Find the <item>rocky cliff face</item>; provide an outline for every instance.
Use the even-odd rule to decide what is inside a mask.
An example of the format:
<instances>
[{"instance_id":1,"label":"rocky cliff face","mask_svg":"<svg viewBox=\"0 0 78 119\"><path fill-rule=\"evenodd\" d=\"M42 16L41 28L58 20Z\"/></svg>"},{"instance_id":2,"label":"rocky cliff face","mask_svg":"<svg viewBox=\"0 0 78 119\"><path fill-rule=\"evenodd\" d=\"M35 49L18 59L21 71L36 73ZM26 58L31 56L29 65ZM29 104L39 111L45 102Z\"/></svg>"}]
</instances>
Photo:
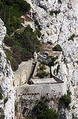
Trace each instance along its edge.
<instances>
[{"instance_id":1,"label":"rocky cliff face","mask_svg":"<svg viewBox=\"0 0 78 119\"><path fill-rule=\"evenodd\" d=\"M78 2L76 0L72 1L62 1L64 2L60 1L60 2L56 0L50 1L52 0L47 0L49 1L40 1L38 6L36 8L34 3L34 9L37 13L37 18L42 28L42 29L41 33L42 31L43 36L41 40L43 41L41 42L45 42L49 41L53 43L51 44L57 45L55 44L60 44L64 53L66 60L66 62L68 66L69 71L69 75L70 75L70 71L71 73L74 72L75 71L75 74L73 73L72 78L75 83L77 82L77 69L78 53L78 7L77 9ZM54 14L50 15L50 11L54 12L52 13ZM56 14L56 11L60 11L58 12ZM71 70L75 70L74 71L71 72ZM71 66L72 68L69 67ZM63 79L64 81L64 76Z\"/></svg>"},{"instance_id":2,"label":"rocky cliff face","mask_svg":"<svg viewBox=\"0 0 78 119\"><path fill-rule=\"evenodd\" d=\"M36 16L35 16L41 26L42 30L41 29L42 34L41 41L45 43L47 42L51 42L55 47L56 44L60 44L62 48L62 52L64 59L65 57L65 62L61 60L60 65L60 69L58 75L59 78L63 80L66 85L66 87L70 89L72 95L71 96L72 101L70 105L70 110L64 109L61 111L66 113L66 117L62 118L68 119L72 119L72 113L76 116L74 117L78 117L78 87L77 89L78 81L78 1L76 0L36 0L30 0L31 5L33 8L33 10L36 14ZM3 50L3 40L6 33L6 27L5 29L4 24L0 19L0 81L2 90L3 98L4 99L0 100L3 103L0 103L0 107L3 108L5 116L5 119L14 119L14 107L15 95L15 91L13 87L13 73L12 71L9 63L7 63L6 56ZM8 100L4 106L4 101L6 98L7 96L8 98Z\"/></svg>"},{"instance_id":3,"label":"rocky cliff face","mask_svg":"<svg viewBox=\"0 0 78 119\"><path fill-rule=\"evenodd\" d=\"M2 108L4 112L5 118L6 119L14 119L14 109L15 95L15 91L13 85L13 74L10 64L10 62L7 62L7 58L4 52L3 47L3 40L5 36L6 32L6 29L2 20L0 18L0 85L2 90L1 90L3 97L1 101L0 99L0 108ZM8 101L5 101L6 100Z\"/></svg>"},{"instance_id":4,"label":"rocky cliff face","mask_svg":"<svg viewBox=\"0 0 78 119\"><path fill-rule=\"evenodd\" d=\"M77 88L78 82L78 6L78 1L76 0L43 0L39 0L37 1L33 0L33 8L36 13L36 17L40 24L42 29L41 32L42 32L42 36L41 41L45 43L46 42L48 41L52 43L53 45L60 44L62 48L62 51L66 61L66 66L64 62L61 62L60 65L60 69L58 75L66 84L66 85L70 90L72 94L71 96L72 102L70 106L71 107L70 111L66 111L67 117L65 118L69 119L72 118L72 113L74 113L74 115L78 117L78 107L77 96L78 92ZM74 106L74 109L71 108Z\"/></svg>"}]
</instances>

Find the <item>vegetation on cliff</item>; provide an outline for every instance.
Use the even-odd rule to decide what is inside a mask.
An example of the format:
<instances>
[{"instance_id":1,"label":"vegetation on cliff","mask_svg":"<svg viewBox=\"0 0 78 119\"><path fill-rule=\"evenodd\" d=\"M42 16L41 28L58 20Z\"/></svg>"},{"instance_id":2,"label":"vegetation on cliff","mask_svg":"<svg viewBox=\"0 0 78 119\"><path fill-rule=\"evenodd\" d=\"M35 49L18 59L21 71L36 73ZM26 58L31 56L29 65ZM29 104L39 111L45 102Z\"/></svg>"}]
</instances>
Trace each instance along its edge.
<instances>
[{"instance_id":1,"label":"vegetation on cliff","mask_svg":"<svg viewBox=\"0 0 78 119\"><path fill-rule=\"evenodd\" d=\"M50 110L47 104L44 100L40 100L34 107L32 113L33 111L33 113L36 117L38 119L59 119L57 118L61 119L60 116L61 115L57 112L55 112L57 111L51 108Z\"/></svg>"},{"instance_id":2,"label":"vegetation on cliff","mask_svg":"<svg viewBox=\"0 0 78 119\"><path fill-rule=\"evenodd\" d=\"M11 51L10 50L6 50L6 54L9 61L10 60L12 68L15 72L16 69L17 71L18 65L19 64L23 61L29 60L32 56L33 58L33 54L35 51L38 52L40 51L40 46L41 46L40 42L37 37L38 34L34 31L33 33L33 29L28 25L25 29L24 31L17 30L13 36L8 36L7 34L4 40L4 43L8 46L10 47Z\"/></svg>"},{"instance_id":3,"label":"vegetation on cliff","mask_svg":"<svg viewBox=\"0 0 78 119\"><path fill-rule=\"evenodd\" d=\"M9 49L11 50L7 50L5 51L7 58L7 60L10 60L12 68L15 72L16 69L17 71L18 65L19 64L23 61L29 60L33 55L34 51L39 52L40 48L40 42L38 41L38 37L42 36L41 35L41 34L40 30L36 28L34 32L33 33L33 29L28 25L23 32L23 30L16 30L21 27L21 22L20 18L22 15L26 15L26 11L27 12L31 9L30 4L23 0L1 0L0 3L0 16L1 18L4 22L7 29L7 34L4 40L4 43L11 48Z\"/></svg>"},{"instance_id":4,"label":"vegetation on cliff","mask_svg":"<svg viewBox=\"0 0 78 119\"><path fill-rule=\"evenodd\" d=\"M4 119L5 117L4 112L2 108L0 108L0 119Z\"/></svg>"},{"instance_id":5,"label":"vegetation on cliff","mask_svg":"<svg viewBox=\"0 0 78 119\"><path fill-rule=\"evenodd\" d=\"M1 86L0 87L0 100L3 98Z\"/></svg>"},{"instance_id":6,"label":"vegetation on cliff","mask_svg":"<svg viewBox=\"0 0 78 119\"><path fill-rule=\"evenodd\" d=\"M13 33L11 32L13 32L18 28L21 26L20 16L26 14L26 12L27 12L32 8L30 6L26 1L22 0L1 0L0 3L0 17L4 22L7 29L7 34L9 34L9 35Z\"/></svg>"},{"instance_id":7,"label":"vegetation on cliff","mask_svg":"<svg viewBox=\"0 0 78 119\"><path fill-rule=\"evenodd\" d=\"M61 102L59 103L65 105L65 108L70 109L69 103L70 105L71 101L71 93L68 89L67 92L67 94L65 94L61 97L59 101ZM62 105L61 104L61 106L62 106Z\"/></svg>"},{"instance_id":8,"label":"vegetation on cliff","mask_svg":"<svg viewBox=\"0 0 78 119\"><path fill-rule=\"evenodd\" d=\"M54 47L52 47L54 48L51 50L56 51L62 52L62 49L60 45L58 44Z\"/></svg>"}]
</instances>

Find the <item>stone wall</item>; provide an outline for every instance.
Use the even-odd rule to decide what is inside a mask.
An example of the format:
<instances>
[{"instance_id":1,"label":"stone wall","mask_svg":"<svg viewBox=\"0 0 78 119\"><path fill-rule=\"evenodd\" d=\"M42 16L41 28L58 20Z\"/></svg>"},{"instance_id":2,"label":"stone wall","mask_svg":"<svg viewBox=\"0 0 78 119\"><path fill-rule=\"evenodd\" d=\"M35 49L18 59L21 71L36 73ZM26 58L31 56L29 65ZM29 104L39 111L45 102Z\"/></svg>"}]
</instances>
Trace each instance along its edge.
<instances>
[{"instance_id":1,"label":"stone wall","mask_svg":"<svg viewBox=\"0 0 78 119\"><path fill-rule=\"evenodd\" d=\"M17 88L17 94L16 92L17 96L16 105L15 103L16 107L18 107L16 111L16 119L25 119L25 117L30 115L33 108L36 103L37 105L38 100L41 100L44 96L47 102L49 107L52 108L52 107L57 110L58 110L59 100L59 99L62 95L66 93L66 87L64 83L58 83L60 84L56 83L58 84L49 84L33 85L25 85Z\"/></svg>"},{"instance_id":2,"label":"stone wall","mask_svg":"<svg viewBox=\"0 0 78 119\"><path fill-rule=\"evenodd\" d=\"M30 75L32 68L32 64L33 60L30 60L26 62L22 62L22 64L21 64L16 72L14 72L14 83L15 87L22 85L27 82L28 79Z\"/></svg>"},{"instance_id":3,"label":"stone wall","mask_svg":"<svg viewBox=\"0 0 78 119\"><path fill-rule=\"evenodd\" d=\"M58 83L54 84L44 84L40 85L42 84L38 85L26 85L22 86L17 89L17 94L18 100L21 96L23 99L31 100L29 99L35 100L39 99L44 96L48 96L50 98L56 96L54 97L59 97L64 94L66 93L66 85L63 83Z\"/></svg>"}]
</instances>

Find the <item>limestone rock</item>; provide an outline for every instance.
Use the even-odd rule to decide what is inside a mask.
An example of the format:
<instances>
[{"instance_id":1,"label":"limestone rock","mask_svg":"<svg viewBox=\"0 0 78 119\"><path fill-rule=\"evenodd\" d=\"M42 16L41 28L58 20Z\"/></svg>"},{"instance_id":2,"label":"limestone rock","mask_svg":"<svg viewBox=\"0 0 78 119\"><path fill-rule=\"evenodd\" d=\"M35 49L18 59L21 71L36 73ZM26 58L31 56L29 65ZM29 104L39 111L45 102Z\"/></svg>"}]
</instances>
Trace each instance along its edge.
<instances>
[{"instance_id":1,"label":"limestone rock","mask_svg":"<svg viewBox=\"0 0 78 119\"><path fill-rule=\"evenodd\" d=\"M49 0L47 1L45 0L37 2L40 4L37 4L33 3L33 6L34 10L37 14L37 16L36 16L38 21L41 26L42 30L41 31L42 34L41 41L45 43L46 42L48 41L55 45L56 44L60 44L62 48L62 51L64 56L63 60L65 60L65 62L63 61L60 62L60 69L58 74L58 78L59 77L65 82L66 86L70 89L72 93L71 97L72 97L71 109L70 111L66 111L66 117L67 119L72 118L72 112L77 118L78 116L77 111L78 113L78 108L72 109L72 105L74 105L75 106L77 102L77 96L76 96L78 91L77 87L78 83L78 6L78 1L76 0ZM54 14L50 15L50 11L54 12L52 13ZM57 15L56 13L57 11Z\"/></svg>"},{"instance_id":2,"label":"limestone rock","mask_svg":"<svg viewBox=\"0 0 78 119\"><path fill-rule=\"evenodd\" d=\"M15 114L14 110L15 106L14 108L15 98L15 91L13 85L13 72L10 65L10 62L7 62L7 58L4 51L3 50L3 40L5 36L6 32L6 29L2 20L0 18L0 84L2 89L3 99L3 107L1 102L0 104L0 107L3 108L5 116L5 119L14 119L14 112ZM7 96L8 98L8 100L4 106L4 101Z\"/></svg>"}]
</instances>

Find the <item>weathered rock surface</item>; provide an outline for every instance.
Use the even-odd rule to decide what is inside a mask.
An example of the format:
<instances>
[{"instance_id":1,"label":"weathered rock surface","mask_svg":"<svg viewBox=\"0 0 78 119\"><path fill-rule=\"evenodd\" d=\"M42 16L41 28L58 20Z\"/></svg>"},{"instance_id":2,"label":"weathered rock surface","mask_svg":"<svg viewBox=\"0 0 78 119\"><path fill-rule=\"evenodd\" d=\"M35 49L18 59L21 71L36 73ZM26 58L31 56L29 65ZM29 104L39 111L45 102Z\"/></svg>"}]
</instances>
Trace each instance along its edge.
<instances>
[{"instance_id":1,"label":"weathered rock surface","mask_svg":"<svg viewBox=\"0 0 78 119\"><path fill-rule=\"evenodd\" d=\"M73 112L75 116L78 117L78 107L76 106L78 102L77 101L77 96L78 88L77 90L78 80L78 6L78 2L77 0L71 1L73 0L51 0L45 1L47 0L41 1L43 0L35 1L33 0L33 8L36 13L37 13L36 17L40 24L42 29L41 31L43 36L41 40L41 41L45 43L45 42L50 41L52 44L57 45L55 44L60 44L62 48L63 54L65 58L66 62L66 65L65 62L61 61L60 65L60 69L58 75L64 82L65 80L66 85L70 90L72 94L71 96L72 102L70 106L71 107L70 111L67 111L66 109L66 117L67 119L71 119L72 118L72 114ZM50 11L52 11L54 12L53 15L50 15ZM60 12L56 14L55 11L59 11ZM73 110L72 108L74 104L75 108ZM74 33L74 38L73 36Z\"/></svg>"},{"instance_id":2,"label":"weathered rock surface","mask_svg":"<svg viewBox=\"0 0 78 119\"><path fill-rule=\"evenodd\" d=\"M63 80L65 85L66 85L65 88L69 88L72 94L71 97L72 101L70 105L70 110L64 109L61 111L64 112L66 116L65 115L63 119L72 119L72 113L76 116L74 117L78 117L78 87L77 89L78 81L78 1L76 0L47 0L49 1L43 0L29 0L29 4L30 3L32 7L34 12L36 12L36 16L35 16L41 26L42 30L41 29L42 36L40 40L45 43L48 41L52 43L53 45L60 44L62 48L63 59L61 58L59 62L60 64L60 68L59 72L57 76L62 80ZM15 92L13 86L13 73L10 66L7 62L5 53L4 52L2 47L3 43L2 42L4 38L6 31L6 27L5 29L4 24L0 19L0 51L1 55L0 62L1 60L0 71L0 77L1 85L3 93L3 101L4 103L4 99L7 97L9 98L5 106L3 105L5 115L5 119L9 119L13 118L14 119L14 105L15 95L14 97ZM50 11L54 12L52 13L54 14L50 15ZM66 62L62 61L64 60L65 57Z\"/></svg>"},{"instance_id":3,"label":"weathered rock surface","mask_svg":"<svg viewBox=\"0 0 78 119\"><path fill-rule=\"evenodd\" d=\"M15 91L13 85L13 74L10 64L10 62L7 62L7 58L3 49L3 40L5 36L6 32L6 29L2 20L0 18L0 84L2 89L3 101L2 103L0 103L0 107L3 108L5 117L5 119L14 119L14 112L15 114L14 110L15 106L14 108L15 98ZM6 98L7 97L8 97L8 101L4 104L4 101ZM3 103L2 107L1 105Z\"/></svg>"}]
</instances>

